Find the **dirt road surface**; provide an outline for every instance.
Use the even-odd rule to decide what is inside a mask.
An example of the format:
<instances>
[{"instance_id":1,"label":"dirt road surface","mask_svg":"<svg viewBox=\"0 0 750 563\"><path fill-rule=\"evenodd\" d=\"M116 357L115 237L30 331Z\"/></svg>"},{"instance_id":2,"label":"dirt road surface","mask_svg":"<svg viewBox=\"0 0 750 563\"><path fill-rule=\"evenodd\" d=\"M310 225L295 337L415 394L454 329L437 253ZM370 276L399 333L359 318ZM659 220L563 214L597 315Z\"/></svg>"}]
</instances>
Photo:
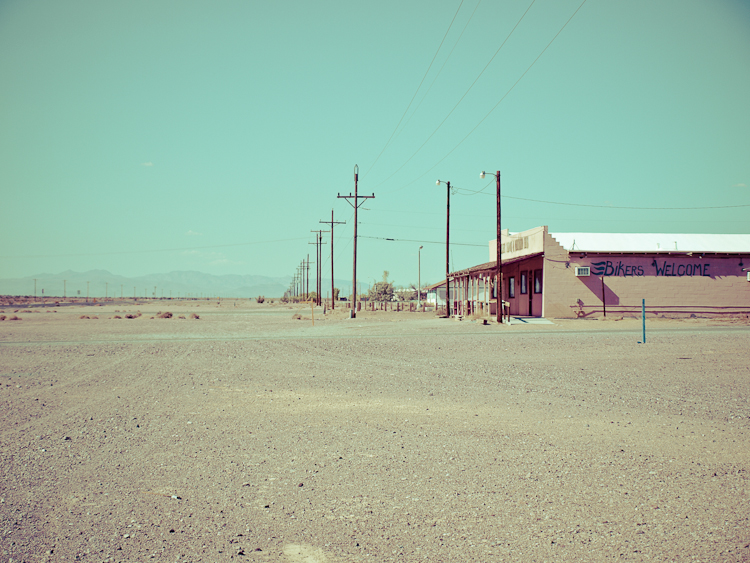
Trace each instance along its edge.
<instances>
[{"instance_id":1,"label":"dirt road surface","mask_svg":"<svg viewBox=\"0 0 750 563\"><path fill-rule=\"evenodd\" d=\"M152 318L167 305L67 307L13 313L23 320L0 322L0 561L243 561L300 563L518 561L750 561L750 405L750 332L747 321L649 321L647 343L640 344L640 321L554 321L553 325L501 326L447 320L420 313L362 313L355 319L316 310L314 327L309 309L227 302L169 304L172 319Z\"/></svg>"}]
</instances>

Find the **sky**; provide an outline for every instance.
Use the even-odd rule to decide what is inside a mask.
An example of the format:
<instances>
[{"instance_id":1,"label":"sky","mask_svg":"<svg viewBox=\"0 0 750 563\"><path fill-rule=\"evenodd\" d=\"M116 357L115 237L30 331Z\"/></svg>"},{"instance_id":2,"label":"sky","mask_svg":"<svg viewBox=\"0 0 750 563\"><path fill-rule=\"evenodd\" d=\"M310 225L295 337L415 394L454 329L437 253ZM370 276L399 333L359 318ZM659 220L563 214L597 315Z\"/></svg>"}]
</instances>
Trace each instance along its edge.
<instances>
[{"instance_id":1,"label":"sky","mask_svg":"<svg viewBox=\"0 0 750 563\"><path fill-rule=\"evenodd\" d=\"M2 201L0 278L100 269L128 277L187 269L213 274L291 276L308 253L314 262L316 234L335 213L334 252L335 278L352 278L353 208L339 195L353 194L355 164L359 169L358 194L376 196L359 202L357 279L371 283L388 271L396 286L444 279L447 188L435 180L451 181L451 270L486 262L497 225L494 171L502 172L502 227L516 232L547 224L551 232L749 233L750 222L750 3L746 0L507 0L319 1L37 1L0 1L0 196ZM330 273L330 237L324 233L323 269Z\"/></svg>"}]
</instances>

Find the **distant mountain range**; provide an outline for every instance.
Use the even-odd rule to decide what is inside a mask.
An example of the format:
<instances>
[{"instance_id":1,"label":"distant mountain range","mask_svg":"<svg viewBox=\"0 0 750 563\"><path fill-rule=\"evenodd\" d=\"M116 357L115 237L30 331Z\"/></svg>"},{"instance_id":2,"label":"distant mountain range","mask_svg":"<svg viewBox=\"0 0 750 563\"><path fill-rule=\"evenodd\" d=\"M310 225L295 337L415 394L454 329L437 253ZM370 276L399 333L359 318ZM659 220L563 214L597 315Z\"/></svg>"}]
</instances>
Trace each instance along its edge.
<instances>
[{"instance_id":1,"label":"distant mountain range","mask_svg":"<svg viewBox=\"0 0 750 563\"><path fill-rule=\"evenodd\" d=\"M160 274L153 274L131 278L113 274L105 270L93 270L86 272L75 272L70 270L57 274L46 273L22 278L8 279L0 279L0 295L34 295L36 278L36 296L50 296L87 297L132 297L134 294L139 297L228 297L249 298L261 295L271 298L281 297L291 284L291 277L270 277L259 275L227 275L217 276L194 271L178 271ZM341 289L342 296L351 293L351 283L337 280L335 285ZM330 280L323 279L323 296L330 292ZM309 280L310 290L314 292L314 274ZM370 285L362 283L363 290Z\"/></svg>"}]
</instances>

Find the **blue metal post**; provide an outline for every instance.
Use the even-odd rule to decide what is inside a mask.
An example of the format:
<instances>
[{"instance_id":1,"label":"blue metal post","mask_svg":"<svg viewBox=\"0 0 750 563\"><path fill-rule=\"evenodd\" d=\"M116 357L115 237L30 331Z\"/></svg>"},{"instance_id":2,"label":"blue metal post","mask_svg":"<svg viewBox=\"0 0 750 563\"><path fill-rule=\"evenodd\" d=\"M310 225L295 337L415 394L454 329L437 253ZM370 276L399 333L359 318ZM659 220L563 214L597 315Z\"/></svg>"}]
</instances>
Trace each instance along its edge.
<instances>
[{"instance_id":1,"label":"blue metal post","mask_svg":"<svg viewBox=\"0 0 750 563\"><path fill-rule=\"evenodd\" d=\"M642 342L645 343L646 341L646 333L645 312L645 299L646 298L642 299L642 334L643 334L642 338Z\"/></svg>"}]
</instances>

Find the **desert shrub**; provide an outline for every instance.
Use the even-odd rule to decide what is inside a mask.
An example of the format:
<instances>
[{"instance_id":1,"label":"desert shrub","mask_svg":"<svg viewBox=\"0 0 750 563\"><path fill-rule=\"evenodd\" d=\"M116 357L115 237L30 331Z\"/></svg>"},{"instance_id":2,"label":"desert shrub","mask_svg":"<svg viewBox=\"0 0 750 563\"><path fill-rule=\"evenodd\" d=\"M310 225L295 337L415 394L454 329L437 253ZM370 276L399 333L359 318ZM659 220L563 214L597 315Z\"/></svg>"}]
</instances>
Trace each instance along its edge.
<instances>
[{"instance_id":1,"label":"desert shrub","mask_svg":"<svg viewBox=\"0 0 750 563\"><path fill-rule=\"evenodd\" d=\"M117 319L121 319L123 318L119 315L116 315L112 318Z\"/></svg>"},{"instance_id":2,"label":"desert shrub","mask_svg":"<svg viewBox=\"0 0 750 563\"><path fill-rule=\"evenodd\" d=\"M130 319L137 318L134 315L130 314L126 314L125 317L126 319Z\"/></svg>"},{"instance_id":3,"label":"desert shrub","mask_svg":"<svg viewBox=\"0 0 750 563\"><path fill-rule=\"evenodd\" d=\"M264 296L259 296L256 298L256 302L259 303L259 304L264 302L265 300Z\"/></svg>"},{"instance_id":4,"label":"desert shrub","mask_svg":"<svg viewBox=\"0 0 750 563\"><path fill-rule=\"evenodd\" d=\"M27 310L23 310L20 312L25 313L33 313L33 311L28 309Z\"/></svg>"},{"instance_id":5,"label":"desert shrub","mask_svg":"<svg viewBox=\"0 0 750 563\"><path fill-rule=\"evenodd\" d=\"M135 316L135 318L141 317L142 315L143 314L139 311L138 310Z\"/></svg>"},{"instance_id":6,"label":"desert shrub","mask_svg":"<svg viewBox=\"0 0 750 563\"><path fill-rule=\"evenodd\" d=\"M86 315L82 315L78 318L81 319L89 319L90 317Z\"/></svg>"},{"instance_id":7,"label":"desert shrub","mask_svg":"<svg viewBox=\"0 0 750 563\"><path fill-rule=\"evenodd\" d=\"M0 321L3 321L7 319L6 315L0 315Z\"/></svg>"},{"instance_id":8,"label":"desert shrub","mask_svg":"<svg viewBox=\"0 0 750 563\"><path fill-rule=\"evenodd\" d=\"M299 313L295 313L292 318L292 319L297 320L301 320L302 318L302 317Z\"/></svg>"},{"instance_id":9,"label":"desert shrub","mask_svg":"<svg viewBox=\"0 0 750 563\"><path fill-rule=\"evenodd\" d=\"M165 319L172 318L172 313L167 311L167 312L162 313L157 315L159 319L160 318Z\"/></svg>"},{"instance_id":10,"label":"desert shrub","mask_svg":"<svg viewBox=\"0 0 750 563\"><path fill-rule=\"evenodd\" d=\"M179 315L178 319L179 318L180 319L184 319L187 318L183 315Z\"/></svg>"},{"instance_id":11,"label":"desert shrub","mask_svg":"<svg viewBox=\"0 0 750 563\"><path fill-rule=\"evenodd\" d=\"M19 309L15 309L14 312L14 313L18 313L19 311Z\"/></svg>"},{"instance_id":12,"label":"desert shrub","mask_svg":"<svg viewBox=\"0 0 750 563\"><path fill-rule=\"evenodd\" d=\"M17 315L12 315L12 316L7 319L7 320L12 321L18 321L22 320L21 318L16 316Z\"/></svg>"},{"instance_id":13,"label":"desert shrub","mask_svg":"<svg viewBox=\"0 0 750 563\"><path fill-rule=\"evenodd\" d=\"M98 320L99 317L95 315L91 317L91 319Z\"/></svg>"},{"instance_id":14,"label":"desert shrub","mask_svg":"<svg viewBox=\"0 0 750 563\"><path fill-rule=\"evenodd\" d=\"M195 313L192 313L190 316L191 319L200 319L199 315Z\"/></svg>"}]
</instances>

